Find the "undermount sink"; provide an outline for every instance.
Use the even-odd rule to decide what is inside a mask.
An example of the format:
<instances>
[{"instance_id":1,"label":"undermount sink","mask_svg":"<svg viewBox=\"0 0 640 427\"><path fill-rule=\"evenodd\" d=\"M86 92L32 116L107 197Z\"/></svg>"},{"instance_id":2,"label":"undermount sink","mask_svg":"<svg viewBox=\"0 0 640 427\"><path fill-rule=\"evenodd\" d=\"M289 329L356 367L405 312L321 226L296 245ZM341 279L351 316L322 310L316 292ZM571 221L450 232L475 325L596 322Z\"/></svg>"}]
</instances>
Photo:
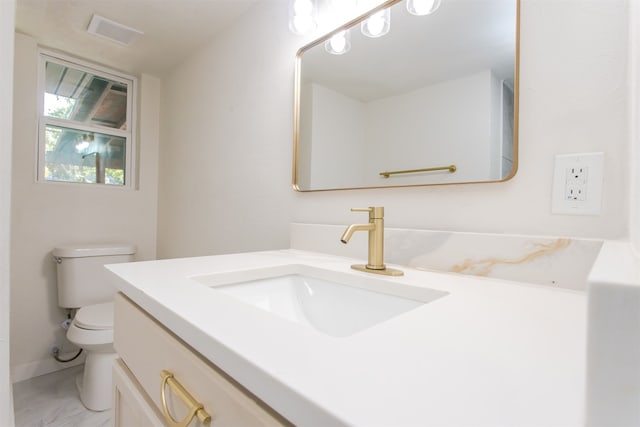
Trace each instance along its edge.
<instances>
[{"instance_id":1,"label":"undermount sink","mask_svg":"<svg viewBox=\"0 0 640 427\"><path fill-rule=\"evenodd\" d=\"M427 288L417 287L375 278L343 273L302 265L288 265L269 268L193 277L191 278L231 297L291 321L299 323L330 336L339 337L349 336L447 295L448 293Z\"/></svg>"}]
</instances>

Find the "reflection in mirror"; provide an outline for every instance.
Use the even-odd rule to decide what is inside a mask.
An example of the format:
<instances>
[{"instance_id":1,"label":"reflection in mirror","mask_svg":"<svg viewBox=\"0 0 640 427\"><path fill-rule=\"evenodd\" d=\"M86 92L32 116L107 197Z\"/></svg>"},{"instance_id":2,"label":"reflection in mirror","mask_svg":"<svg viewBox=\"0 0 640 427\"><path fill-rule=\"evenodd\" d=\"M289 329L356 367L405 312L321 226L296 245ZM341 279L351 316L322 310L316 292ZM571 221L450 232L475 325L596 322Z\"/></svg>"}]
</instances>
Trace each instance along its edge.
<instances>
[{"instance_id":1,"label":"reflection in mirror","mask_svg":"<svg viewBox=\"0 0 640 427\"><path fill-rule=\"evenodd\" d=\"M437 11L425 16L415 16L408 11L404 0L390 0L350 23L300 49L297 56L294 173L294 188L300 191L502 181L513 177L517 166L517 58L518 0L442 0ZM366 37L360 30L365 19L388 7L390 14L390 31L381 37ZM350 50L340 55L328 53L325 42L346 28L350 34Z\"/></svg>"}]
</instances>

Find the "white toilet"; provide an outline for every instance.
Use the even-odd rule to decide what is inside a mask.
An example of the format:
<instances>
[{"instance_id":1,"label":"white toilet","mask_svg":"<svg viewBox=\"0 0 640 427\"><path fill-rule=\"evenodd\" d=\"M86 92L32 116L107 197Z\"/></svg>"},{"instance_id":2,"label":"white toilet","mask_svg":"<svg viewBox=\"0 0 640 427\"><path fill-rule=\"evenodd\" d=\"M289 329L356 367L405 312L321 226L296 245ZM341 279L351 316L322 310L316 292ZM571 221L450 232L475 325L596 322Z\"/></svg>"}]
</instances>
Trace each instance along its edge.
<instances>
[{"instance_id":1,"label":"white toilet","mask_svg":"<svg viewBox=\"0 0 640 427\"><path fill-rule=\"evenodd\" d=\"M113 299L116 289L104 265L132 261L136 246L125 244L87 244L56 247L52 252L57 264L58 306L69 309L78 309L67 332L67 339L85 351L86 357L84 371L76 380L81 401L89 410L100 411L111 408L112 392L111 387L112 383L111 376L112 364L116 357L113 345Z\"/></svg>"}]
</instances>

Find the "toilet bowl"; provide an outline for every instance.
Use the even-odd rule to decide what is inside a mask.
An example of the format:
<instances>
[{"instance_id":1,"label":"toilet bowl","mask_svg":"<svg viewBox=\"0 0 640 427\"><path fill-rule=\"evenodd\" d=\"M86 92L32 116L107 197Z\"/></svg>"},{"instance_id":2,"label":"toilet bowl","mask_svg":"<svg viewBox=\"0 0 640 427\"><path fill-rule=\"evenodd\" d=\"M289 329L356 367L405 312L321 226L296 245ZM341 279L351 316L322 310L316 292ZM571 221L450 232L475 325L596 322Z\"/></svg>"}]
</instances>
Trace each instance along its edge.
<instances>
[{"instance_id":1,"label":"toilet bowl","mask_svg":"<svg viewBox=\"0 0 640 427\"><path fill-rule=\"evenodd\" d=\"M111 408L112 393L111 384L112 384L111 369L113 362L117 357L113 344L113 303L103 303L86 306L77 311L67 333L67 338L70 342L84 350L86 354L84 372L77 377L76 383L81 401L89 409L96 411L102 411Z\"/></svg>"}]
</instances>

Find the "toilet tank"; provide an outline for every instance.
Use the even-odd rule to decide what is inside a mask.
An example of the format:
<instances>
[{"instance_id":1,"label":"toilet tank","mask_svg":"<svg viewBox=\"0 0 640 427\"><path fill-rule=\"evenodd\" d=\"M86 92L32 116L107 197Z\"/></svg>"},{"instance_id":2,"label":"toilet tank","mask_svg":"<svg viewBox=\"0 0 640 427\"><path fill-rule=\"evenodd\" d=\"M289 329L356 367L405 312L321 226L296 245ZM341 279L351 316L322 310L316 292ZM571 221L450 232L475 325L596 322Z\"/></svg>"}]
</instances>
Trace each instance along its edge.
<instances>
[{"instance_id":1,"label":"toilet tank","mask_svg":"<svg viewBox=\"0 0 640 427\"><path fill-rule=\"evenodd\" d=\"M67 245L57 247L52 251L57 267L58 306L65 308L77 308L89 305L111 301L116 291L112 276L104 267L105 264L112 264L132 261L136 249L134 245L126 244L84 244L82 245Z\"/></svg>"}]
</instances>

